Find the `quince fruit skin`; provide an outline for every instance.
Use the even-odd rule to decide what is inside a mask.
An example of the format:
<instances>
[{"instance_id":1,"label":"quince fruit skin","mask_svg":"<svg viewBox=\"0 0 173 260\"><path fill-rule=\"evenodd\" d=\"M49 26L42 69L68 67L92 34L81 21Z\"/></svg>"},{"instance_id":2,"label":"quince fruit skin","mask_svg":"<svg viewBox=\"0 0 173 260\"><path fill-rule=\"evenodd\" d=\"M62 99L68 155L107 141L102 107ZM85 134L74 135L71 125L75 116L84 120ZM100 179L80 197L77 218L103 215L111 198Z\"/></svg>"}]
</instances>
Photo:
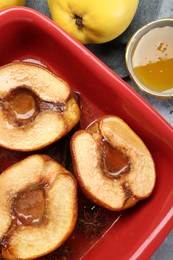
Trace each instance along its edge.
<instances>
[{"instance_id":1,"label":"quince fruit skin","mask_svg":"<svg viewBox=\"0 0 173 260\"><path fill-rule=\"evenodd\" d=\"M24 6L25 4L25 0L3 0L5 1L0 1L0 9L1 9L13 6Z\"/></svg>"},{"instance_id":2,"label":"quince fruit skin","mask_svg":"<svg viewBox=\"0 0 173 260\"><path fill-rule=\"evenodd\" d=\"M56 24L57 24L72 36L84 44L91 43L102 43L110 41L116 38L125 31L130 24L135 15L138 6L139 0L100 0L48 0L48 4L52 17Z\"/></svg>"}]
</instances>

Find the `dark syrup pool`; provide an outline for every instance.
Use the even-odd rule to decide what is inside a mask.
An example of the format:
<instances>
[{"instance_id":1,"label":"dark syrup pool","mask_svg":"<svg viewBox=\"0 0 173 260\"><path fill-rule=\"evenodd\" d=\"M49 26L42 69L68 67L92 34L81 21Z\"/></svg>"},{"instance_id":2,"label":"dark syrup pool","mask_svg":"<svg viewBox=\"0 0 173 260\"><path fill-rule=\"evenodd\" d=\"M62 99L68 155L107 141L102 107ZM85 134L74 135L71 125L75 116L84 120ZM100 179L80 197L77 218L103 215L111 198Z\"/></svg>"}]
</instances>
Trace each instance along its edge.
<instances>
[{"instance_id":1,"label":"dark syrup pool","mask_svg":"<svg viewBox=\"0 0 173 260\"><path fill-rule=\"evenodd\" d=\"M78 217L75 229L67 241L59 248L55 251L45 256L37 259L40 260L48 259L51 260L77 260L81 259L109 230L119 219L123 213L109 211L103 208L96 205L87 199L84 195L79 188L78 193ZM80 93L74 92L74 95L81 109L81 119L77 126L73 129L64 137L60 140L56 142L41 150L37 151L37 153L44 154L48 155L63 165L68 170L73 173L72 163L71 159L70 148L70 139L74 132L80 129L84 128L90 123L102 115L103 115L103 112L92 106L94 106L87 98L83 99ZM0 147L0 173L6 169L10 166L19 161L36 152L21 152L11 151ZM23 60L25 61L34 62L34 60L32 59L30 60ZM35 63L42 65L40 61L36 61ZM4 259L1 257L0 255L0 259Z\"/></svg>"}]
</instances>

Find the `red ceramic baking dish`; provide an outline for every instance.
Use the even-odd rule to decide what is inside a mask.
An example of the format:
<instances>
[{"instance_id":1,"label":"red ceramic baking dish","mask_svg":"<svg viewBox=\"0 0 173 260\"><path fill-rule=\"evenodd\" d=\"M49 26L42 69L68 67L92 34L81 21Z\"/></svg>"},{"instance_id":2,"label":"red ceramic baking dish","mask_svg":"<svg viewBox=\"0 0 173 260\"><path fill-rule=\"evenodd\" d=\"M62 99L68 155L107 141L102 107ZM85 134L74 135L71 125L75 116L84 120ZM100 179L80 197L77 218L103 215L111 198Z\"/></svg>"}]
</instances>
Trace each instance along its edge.
<instances>
[{"instance_id":1,"label":"red ceramic baking dish","mask_svg":"<svg viewBox=\"0 0 173 260\"><path fill-rule=\"evenodd\" d=\"M4 9L0 14L0 66L16 60L23 60L27 61L38 62L66 80L71 86L74 91L79 93L82 105L82 115L81 124L83 128L101 115L110 114L117 115L127 122L132 129L140 136L150 150L155 162L157 177L156 186L152 195L144 201L139 203L134 207L119 213L103 211L97 208L93 205L83 205L84 211L84 220L79 221L81 225L76 229L70 238L56 253L62 256L66 256L66 259L77 260L81 259L86 260L98 260L107 259L112 260L119 259L123 260L132 259L149 259L173 226L173 172L172 168L173 152L173 129L153 108L128 85L83 46L68 35L57 26L48 18L34 10L24 7ZM6 150L1 148L0 161L2 170L17 160L18 154ZM81 204L86 200L83 197ZM50 254L47 259L52 259ZM87 213L87 206L89 209Z\"/></svg>"}]
</instances>

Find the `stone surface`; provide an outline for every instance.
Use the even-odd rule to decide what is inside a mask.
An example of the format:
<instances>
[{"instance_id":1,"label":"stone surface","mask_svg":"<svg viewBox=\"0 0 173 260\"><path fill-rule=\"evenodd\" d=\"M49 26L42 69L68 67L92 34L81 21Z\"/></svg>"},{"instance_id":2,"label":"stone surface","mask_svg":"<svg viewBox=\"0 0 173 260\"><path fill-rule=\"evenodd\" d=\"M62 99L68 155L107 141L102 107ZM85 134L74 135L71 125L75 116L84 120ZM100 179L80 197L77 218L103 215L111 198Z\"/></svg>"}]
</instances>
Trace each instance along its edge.
<instances>
[{"instance_id":1,"label":"stone surface","mask_svg":"<svg viewBox=\"0 0 173 260\"><path fill-rule=\"evenodd\" d=\"M108 43L99 45L87 45L88 48L115 72L122 77L128 78L128 74L125 68L124 59L124 53L126 44L130 36L141 26L147 22L151 21L158 18L169 17L173 17L173 0L140 0L139 8L134 20L126 32L121 36L117 39ZM146 101L150 103L152 107L156 109L163 117L167 122L173 126L173 99L159 99L145 94L137 88L133 82L129 78L127 81ZM151 260L173 260L173 230L172 230L155 253L151 258ZM26 5L39 11L47 16L51 18L50 13L48 9L46 0L26 0Z\"/></svg>"}]
</instances>

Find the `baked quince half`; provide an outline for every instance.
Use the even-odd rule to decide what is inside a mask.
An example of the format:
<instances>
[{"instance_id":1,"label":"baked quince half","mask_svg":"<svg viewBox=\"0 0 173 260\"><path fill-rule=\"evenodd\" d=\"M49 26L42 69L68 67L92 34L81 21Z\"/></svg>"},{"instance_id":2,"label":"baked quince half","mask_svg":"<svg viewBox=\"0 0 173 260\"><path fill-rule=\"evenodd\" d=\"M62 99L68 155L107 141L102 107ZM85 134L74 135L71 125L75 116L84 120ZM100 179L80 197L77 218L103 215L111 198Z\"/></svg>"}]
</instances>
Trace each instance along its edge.
<instances>
[{"instance_id":1,"label":"baked quince half","mask_svg":"<svg viewBox=\"0 0 173 260\"><path fill-rule=\"evenodd\" d=\"M2 254L5 259L33 259L42 256L51 252L60 246L69 236L72 232L75 226L77 217L77 185L74 176L59 164L48 156L44 155L32 155L12 166L0 174L0 202L1 206L0 215L0 244L2 248Z\"/></svg>"},{"instance_id":2,"label":"baked quince half","mask_svg":"<svg viewBox=\"0 0 173 260\"><path fill-rule=\"evenodd\" d=\"M44 147L58 140L72 129L77 123L80 117L80 109L73 96L69 85L61 79L43 67L35 64L24 62L13 62L4 66L0 67L0 146L13 150L26 151L36 150Z\"/></svg>"},{"instance_id":3,"label":"baked quince half","mask_svg":"<svg viewBox=\"0 0 173 260\"><path fill-rule=\"evenodd\" d=\"M152 157L148 149L144 143L128 125L123 120L118 117L109 115L100 118L92 124L85 130L79 130L72 136L71 143L71 150L73 163L75 174L81 187L81 188L87 197L97 204L110 210L119 211L133 206L140 200L147 198L152 192L155 186L156 176L154 162Z\"/></svg>"}]
</instances>

